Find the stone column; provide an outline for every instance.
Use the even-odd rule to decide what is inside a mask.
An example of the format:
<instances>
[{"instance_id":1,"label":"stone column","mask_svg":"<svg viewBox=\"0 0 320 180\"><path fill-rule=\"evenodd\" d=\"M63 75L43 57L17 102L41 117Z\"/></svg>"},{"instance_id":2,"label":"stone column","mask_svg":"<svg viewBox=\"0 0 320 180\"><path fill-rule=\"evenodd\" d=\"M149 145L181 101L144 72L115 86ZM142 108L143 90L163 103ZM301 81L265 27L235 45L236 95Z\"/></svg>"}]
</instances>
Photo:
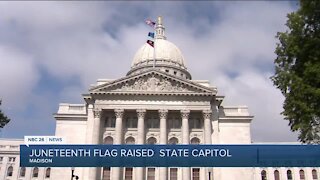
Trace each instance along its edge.
<instances>
[{"instance_id":1,"label":"stone column","mask_svg":"<svg viewBox=\"0 0 320 180\"><path fill-rule=\"evenodd\" d=\"M100 126L101 122L101 118L102 110L100 109L94 109L93 111L94 119L93 123L92 140L92 144L99 144L101 139L100 138L101 127ZM99 177L101 170L101 168L90 168L89 173L89 179L99 179L102 177Z\"/></svg>"},{"instance_id":2,"label":"stone column","mask_svg":"<svg viewBox=\"0 0 320 180\"><path fill-rule=\"evenodd\" d=\"M94 112L94 126L93 137L93 141L92 139L93 144L97 144L101 143L101 118L102 110L100 109L96 109L92 112Z\"/></svg>"},{"instance_id":3,"label":"stone column","mask_svg":"<svg viewBox=\"0 0 320 180\"><path fill-rule=\"evenodd\" d=\"M122 136L123 132L122 127L122 123L124 111L123 109L115 109L116 122L115 127L115 135L114 144L121 144L122 142ZM112 179L116 180L120 180L122 179L121 168L119 167L114 167L112 171Z\"/></svg>"},{"instance_id":4,"label":"stone column","mask_svg":"<svg viewBox=\"0 0 320 180\"><path fill-rule=\"evenodd\" d=\"M210 110L205 110L201 113L203 114L204 124L204 144L212 144L212 128L211 119L212 111ZM205 177L208 177L209 176L209 172L211 172L211 177L212 175L212 168L205 168Z\"/></svg>"},{"instance_id":5,"label":"stone column","mask_svg":"<svg viewBox=\"0 0 320 180\"><path fill-rule=\"evenodd\" d=\"M145 142L145 130L144 123L146 111L145 109L138 109L137 112L138 119L137 128L137 144L144 144ZM136 170L136 180L143 180L144 178L144 168L142 167L137 167Z\"/></svg>"},{"instance_id":6,"label":"stone column","mask_svg":"<svg viewBox=\"0 0 320 180\"><path fill-rule=\"evenodd\" d=\"M188 110L181 110L182 124L182 144L189 144L189 125L188 120L190 111ZM190 180L191 173L190 172L190 168L186 167L184 168L182 168L182 179L185 180Z\"/></svg>"},{"instance_id":7,"label":"stone column","mask_svg":"<svg viewBox=\"0 0 320 180\"><path fill-rule=\"evenodd\" d=\"M212 137L211 139L212 133L211 119L212 111L210 110L205 110L201 113L203 113L204 125L204 144L212 144Z\"/></svg>"},{"instance_id":8,"label":"stone column","mask_svg":"<svg viewBox=\"0 0 320 180\"><path fill-rule=\"evenodd\" d=\"M92 140L94 125L94 117L93 106L94 105L90 104L88 106L88 114L87 118L86 131L87 131L86 134L86 143L88 144L92 144Z\"/></svg>"},{"instance_id":9,"label":"stone column","mask_svg":"<svg viewBox=\"0 0 320 180\"><path fill-rule=\"evenodd\" d=\"M86 144L90 144L92 143L92 139L93 125L94 119L93 106L92 104L88 104L87 111L88 116L87 114L86 131ZM83 177L88 178L89 178L89 172L91 168L83 168ZM54 169L53 170L54 172Z\"/></svg>"},{"instance_id":10,"label":"stone column","mask_svg":"<svg viewBox=\"0 0 320 180\"><path fill-rule=\"evenodd\" d=\"M146 111L145 109L138 109L137 112L138 121L137 126L137 144L144 144L145 142L145 129L144 124L145 124L144 122Z\"/></svg>"},{"instance_id":11,"label":"stone column","mask_svg":"<svg viewBox=\"0 0 320 180\"><path fill-rule=\"evenodd\" d=\"M158 144L167 144L167 120L168 110L159 110L160 124L160 143ZM160 180L167 180L167 168L165 167L161 167L159 168L160 172Z\"/></svg>"}]
</instances>

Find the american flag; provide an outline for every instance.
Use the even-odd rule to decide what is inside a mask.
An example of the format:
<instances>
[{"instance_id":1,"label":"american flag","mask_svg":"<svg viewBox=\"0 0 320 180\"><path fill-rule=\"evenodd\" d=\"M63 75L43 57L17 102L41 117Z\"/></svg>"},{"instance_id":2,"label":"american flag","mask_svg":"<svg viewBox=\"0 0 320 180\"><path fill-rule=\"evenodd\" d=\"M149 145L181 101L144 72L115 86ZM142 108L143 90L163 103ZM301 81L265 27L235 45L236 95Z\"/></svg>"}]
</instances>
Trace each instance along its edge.
<instances>
[{"instance_id":1,"label":"american flag","mask_svg":"<svg viewBox=\"0 0 320 180\"><path fill-rule=\"evenodd\" d=\"M148 18L145 22L146 24L154 28L156 24L156 23L149 19Z\"/></svg>"}]
</instances>

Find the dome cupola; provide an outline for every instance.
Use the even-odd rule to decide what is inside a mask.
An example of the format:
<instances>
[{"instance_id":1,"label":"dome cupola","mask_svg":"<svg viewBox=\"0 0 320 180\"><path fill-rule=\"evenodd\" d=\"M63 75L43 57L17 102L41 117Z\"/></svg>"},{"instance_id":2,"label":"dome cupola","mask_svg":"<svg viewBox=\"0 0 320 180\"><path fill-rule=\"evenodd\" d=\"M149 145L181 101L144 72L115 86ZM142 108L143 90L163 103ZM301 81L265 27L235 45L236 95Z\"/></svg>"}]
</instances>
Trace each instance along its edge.
<instances>
[{"instance_id":1,"label":"dome cupola","mask_svg":"<svg viewBox=\"0 0 320 180\"><path fill-rule=\"evenodd\" d=\"M186 67L183 56L179 48L171 42L166 39L165 32L165 28L162 23L162 17L158 17L158 20L155 26L155 30L154 45L153 47L146 42L136 53L134 57L132 62L131 69L127 74L128 75L139 73L149 69L154 68L175 76L186 79L191 79L191 76Z\"/></svg>"}]
</instances>

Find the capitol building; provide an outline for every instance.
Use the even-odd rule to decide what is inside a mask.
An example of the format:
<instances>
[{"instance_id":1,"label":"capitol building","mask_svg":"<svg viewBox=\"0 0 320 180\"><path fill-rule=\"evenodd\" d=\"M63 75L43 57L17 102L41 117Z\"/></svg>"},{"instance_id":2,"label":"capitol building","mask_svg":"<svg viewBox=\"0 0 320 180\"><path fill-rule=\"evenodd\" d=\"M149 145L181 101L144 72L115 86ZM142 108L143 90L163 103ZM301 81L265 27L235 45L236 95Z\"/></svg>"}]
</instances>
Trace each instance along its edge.
<instances>
[{"instance_id":1,"label":"capitol building","mask_svg":"<svg viewBox=\"0 0 320 180\"><path fill-rule=\"evenodd\" d=\"M68 144L252 144L251 138L250 125L254 118L250 113L247 106L221 106L225 96L219 95L218 89L207 80L194 80L185 63L182 53L176 45L166 39L164 24L160 16L155 27L154 47L146 43L137 51L133 58L131 67L125 77L117 79L100 79L83 94L84 104L73 104L61 103L54 117L56 121L56 136L64 137ZM83 168L75 167L74 172L81 180L222 180L320 180L318 167L299 168L295 167L232 168L172 167L168 168L162 167L127 167L123 168L115 167ZM59 168L41 167L29 168L19 167L19 145L24 143L22 139L0 139L0 180L72 180L71 168Z\"/></svg>"}]
</instances>

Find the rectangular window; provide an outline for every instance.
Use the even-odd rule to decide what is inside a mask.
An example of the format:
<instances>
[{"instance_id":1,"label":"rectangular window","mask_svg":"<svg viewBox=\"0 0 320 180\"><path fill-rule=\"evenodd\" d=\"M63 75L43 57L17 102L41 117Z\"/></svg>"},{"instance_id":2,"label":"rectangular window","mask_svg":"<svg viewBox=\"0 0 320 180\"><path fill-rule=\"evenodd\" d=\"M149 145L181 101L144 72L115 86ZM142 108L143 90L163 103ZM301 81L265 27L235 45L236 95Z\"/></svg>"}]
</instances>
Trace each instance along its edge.
<instances>
[{"instance_id":1,"label":"rectangular window","mask_svg":"<svg viewBox=\"0 0 320 180\"><path fill-rule=\"evenodd\" d=\"M192 171L192 180L200 180L200 168L193 168Z\"/></svg>"},{"instance_id":2,"label":"rectangular window","mask_svg":"<svg viewBox=\"0 0 320 180\"><path fill-rule=\"evenodd\" d=\"M132 118L132 126L133 128L137 128L137 124L138 120L137 117L133 117L135 118Z\"/></svg>"},{"instance_id":3,"label":"rectangular window","mask_svg":"<svg viewBox=\"0 0 320 180\"><path fill-rule=\"evenodd\" d=\"M132 180L133 178L133 168L125 168L125 180Z\"/></svg>"},{"instance_id":4,"label":"rectangular window","mask_svg":"<svg viewBox=\"0 0 320 180\"><path fill-rule=\"evenodd\" d=\"M111 117L106 117L104 127L109 127L114 128L115 126L115 116Z\"/></svg>"},{"instance_id":5,"label":"rectangular window","mask_svg":"<svg viewBox=\"0 0 320 180\"><path fill-rule=\"evenodd\" d=\"M159 128L159 122L160 124L159 119L159 118L155 116L149 116L147 120L147 127L150 128Z\"/></svg>"},{"instance_id":6,"label":"rectangular window","mask_svg":"<svg viewBox=\"0 0 320 180\"><path fill-rule=\"evenodd\" d=\"M9 157L9 162L15 162L15 159L17 158L13 157Z\"/></svg>"},{"instance_id":7,"label":"rectangular window","mask_svg":"<svg viewBox=\"0 0 320 180\"><path fill-rule=\"evenodd\" d=\"M199 129L201 128L201 122L200 118L196 118L194 121L194 128Z\"/></svg>"},{"instance_id":8,"label":"rectangular window","mask_svg":"<svg viewBox=\"0 0 320 180\"><path fill-rule=\"evenodd\" d=\"M147 180L155 180L155 168L148 168L147 175Z\"/></svg>"},{"instance_id":9,"label":"rectangular window","mask_svg":"<svg viewBox=\"0 0 320 180\"><path fill-rule=\"evenodd\" d=\"M176 129L181 128L181 123L180 119L176 118L175 120L174 118L174 127L172 128L178 128Z\"/></svg>"},{"instance_id":10,"label":"rectangular window","mask_svg":"<svg viewBox=\"0 0 320 180\"><path fill-rule=\"evenodd\" d=\"M169 119L168 120L168 125L170 129L180 129L181 127L181 120L177 117L173 117Z\"/></svg>"},{"instance_id":11,"label":"rectangular window","mask_svg":"<svg viewBox=\"0 0 320 180\"><path fill-rule=\"evenodd\" d=\"M192 129L201 129L202 127L202 125L201 118L200 118L197 116L191 116L189 119L189 127Z\"/></svg>"},{"instance_id":12,"label":"rectangular window","mask_svg":"<svg viewBox=\"0 0 320 180\"><path fill-rule=\"evenodd\" d=\"M158 118L154 118L156 119L153 119L153 128L159 128L160 124L160 123Z\"/></svg>"},{"instance_id":13,"label":"rectangular window","mask_svg":"<svg viewBox=\"0 0 320 180\"><path fill-rule=\"evenodd\" d=\"M137 117L127 117L126 120L126 127L129 128L137 128Z\"/></svg>"},{"instance_id":14,"label":"rectangular window","mask_svg":"<svg viewBox=\"0 0 320 180\"><path fill-rule=\"evenodd\" d=\"M131 119L130 118L126 118L126 119L125 123L127 128L132 128Z\"/></svg>"},{"instance_id":15,"label":"rectangular window","mask_svg":"<svg viewBox=\"0 0 320 180\"><path fill-rule=\"evenodd\" d=\"M176 168L170 168L170 180L177 180L178 178L178 169Z\"/></svg>"},{"instance_id":16,"label":"rectangular window","mask_svg":"<svg viewBox=\"0 0 320 180\"><path fill-rule=\"evenodd\" d=\"M101 180L111 180L111 176L110 171L111 173L110 167L104 167L103 170L103 179Z\"/></svg>"}]
</instances>

